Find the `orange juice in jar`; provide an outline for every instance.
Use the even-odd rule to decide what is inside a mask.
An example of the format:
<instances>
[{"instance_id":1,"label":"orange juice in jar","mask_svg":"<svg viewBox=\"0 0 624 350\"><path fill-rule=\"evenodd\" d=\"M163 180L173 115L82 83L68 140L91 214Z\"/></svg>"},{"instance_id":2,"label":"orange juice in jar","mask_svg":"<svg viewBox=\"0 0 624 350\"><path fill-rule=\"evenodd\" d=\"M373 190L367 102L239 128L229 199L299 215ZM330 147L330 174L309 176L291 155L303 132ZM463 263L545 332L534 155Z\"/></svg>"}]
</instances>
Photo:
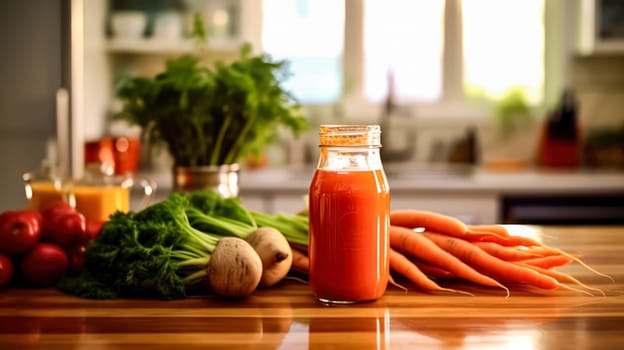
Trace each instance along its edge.
<instances>
[{"instance_id":1,"label":"orange juice in jar","mask_svg":"<svg viewBox=\"0 0 624 350\"><path fill-rule=\"evenodd\" d=\"M60 171L44 162L40 171L25 173L22 177L24 184L25 192L28 203L28 208L39 212L49 204L56 201L63 201L67 200L67 196L66 187L67 183L60 174Z\"/></svg>"},{"instance_id":2,"label":"orange juice in jar","mask_svg":"<svg viewBox=\"0 0 624 350\"><path fill-rule=\"evenodd\" d=\"M39 211L44 208L49 204L56 201L60 201L64 200L62 187L58 186L54 183L50 181L37 181L30 184L30 198L28 202L28 207L32 210Z\"/></svg>"},{"instance_id":3,"label":"orange juice in jar","mask_svg":"<svg viewBox=\"0 0 624 350\"><path fill-rule=\"evenodd\" d=\"M136 187L140 187L143 193L141 204L141 208L147 205L151 199L156 189L156 184L150 179L146 177L121 176L113 174L112 168L96 164L89 164L86 169L84 177L78 180L64 180L57 176L51 176L48 172L34 173L27 173L23 175L24 184L29 208L39 211L51 202L62 200L74 207L89 220L104 221L108 220L109 216L117 211L128 212L131 208L131 190Z\"/></svg>"},{"instance_id":4,"label":"orange juice in jar","mask_svg":"<svg viewBox=\"0 0 624 350\"><path fill-rule=\"evenodd\" d=\"M85 215L86 219L104 221L108 220L109 216L117 211L126 212L130 211L131 192L132 188L140 186L143 192L142 206L147 205L153 194L156 188L156 184L148 178L136 178L132 176L126 176L114 175L112 168L103 166L99 164L90 164L87 167L84 177L73 184L67 191L74 202L77 210Z\"/></svg>"}]
</instances>

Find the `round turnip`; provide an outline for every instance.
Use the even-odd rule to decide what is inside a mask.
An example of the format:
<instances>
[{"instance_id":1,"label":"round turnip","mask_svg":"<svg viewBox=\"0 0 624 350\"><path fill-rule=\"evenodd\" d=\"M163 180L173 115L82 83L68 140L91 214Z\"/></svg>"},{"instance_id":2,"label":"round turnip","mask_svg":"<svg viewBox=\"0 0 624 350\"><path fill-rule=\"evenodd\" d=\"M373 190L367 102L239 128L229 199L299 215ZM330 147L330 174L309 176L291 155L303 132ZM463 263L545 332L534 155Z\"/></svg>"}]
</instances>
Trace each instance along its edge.
<instances>
[{"instance_id":1,"label":"round turnip","mask_svg":"<svg viewBox=\"0 0 624 350\"><path fill-rule=\"evenodd\" d=\"M259 284L262 274L262 262L259 256L250 244L242 239L234 237L225 237L220 239L215 248L206 267L207 279L211 288L216 294L229 298L243 298L248 296L253 293Z\"/></svg>"},{"instance_id":2,"label":"round turnip","mask_svg":"<svg viewBox=\"0 0 624 350\"><path fill-rule=\"evenodd\" d=\"M260 286L265 287L269 287L274 285L283 279L287 274L291 268L293 259L291 247L285 237L278 230L271 227L262 227L253 231L245 240L251 245L261 258L263 268Z\"/></svg>"}]
</instances>

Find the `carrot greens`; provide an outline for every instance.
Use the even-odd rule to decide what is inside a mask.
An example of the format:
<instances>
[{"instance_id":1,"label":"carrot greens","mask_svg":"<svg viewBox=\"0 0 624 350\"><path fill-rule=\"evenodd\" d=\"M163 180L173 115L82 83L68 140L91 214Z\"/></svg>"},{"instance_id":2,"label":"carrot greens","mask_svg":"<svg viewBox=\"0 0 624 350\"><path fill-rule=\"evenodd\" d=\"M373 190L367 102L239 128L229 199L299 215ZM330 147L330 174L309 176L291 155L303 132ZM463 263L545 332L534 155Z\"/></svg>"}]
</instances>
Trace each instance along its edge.
<instances>
[{"instance_id":1,"label":"carrot greens","mask_svg":"<svg viewBox=\"0 0 624 350\"><path fill-rule=\"evenodd\" d=\"M65 278L58 286L62 291L86 298L107 299L119 297L152 297L164 299L182 298L186 295L205 292L206 287L205 270L212 254L221 238L230 236L244 238L257 228L255 215L262 218L262 225L271 226L276 225L290 232L285 238L300 241L307 237L307 229L303 231L302 219L294 215L283 214L273 215L254 213L247 210L238 199L223 199L210 190L201 190L190 193L173 193L164 200L135 213L114 213L104 225L97 238L89 244L85 253L85 270L79 275Z\"/></svg>"}]
</instances>

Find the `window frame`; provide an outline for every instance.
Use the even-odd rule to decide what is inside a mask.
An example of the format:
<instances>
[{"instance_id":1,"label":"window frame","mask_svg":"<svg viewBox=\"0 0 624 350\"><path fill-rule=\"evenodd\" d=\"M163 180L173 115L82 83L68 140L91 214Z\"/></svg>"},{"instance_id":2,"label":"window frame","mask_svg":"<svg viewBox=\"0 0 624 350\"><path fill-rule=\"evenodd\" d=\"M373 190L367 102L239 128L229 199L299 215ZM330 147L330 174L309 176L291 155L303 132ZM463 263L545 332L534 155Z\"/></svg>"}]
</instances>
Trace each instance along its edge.
<instances>
[{"instance_id":1,"label":"window frame","mask_svg":"<svg viewBox=\"0 0 624 350\"><path fill-rule=\"evenodd\" d=\"M483 103L476 103L467 97L464 91L463 74L461 8L461 0L446 0L444 7L444 50L442 68L442 88L440 100L399 106L397 113L407 116L409 121L429 125L468 124L488 124L491 120L492 107ZM343 66L343 77L349 77L348 88L342 99L331 105L305 106L323 114L333 114L325 117L337 120L365 122L377 122L382 112L383 103L372 103L366 100L364 94L364 49L363 45L364 27L364 0L345 0L345 16ZM542 103L534 106L539 115L555 104L565 83L569 64L567 58L573 50L575 28L572 19L576 18L576 9L571 2L564 0L545 0L544 17L545 28L544 53L544 91Z\"/></svg>"}]
</instances>

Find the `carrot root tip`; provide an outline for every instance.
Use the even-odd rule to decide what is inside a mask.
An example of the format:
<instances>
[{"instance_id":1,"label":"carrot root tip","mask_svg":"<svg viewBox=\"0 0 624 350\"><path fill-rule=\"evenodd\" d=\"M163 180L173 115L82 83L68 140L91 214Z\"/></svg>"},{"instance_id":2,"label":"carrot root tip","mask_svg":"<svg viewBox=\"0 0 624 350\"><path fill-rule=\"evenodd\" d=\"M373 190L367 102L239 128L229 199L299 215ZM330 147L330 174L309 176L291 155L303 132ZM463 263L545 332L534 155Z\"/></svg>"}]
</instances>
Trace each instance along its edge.
<instances>
[{"instance_id":1,"label":"carrot root tip","mask_svg":"<svg viewBox=\"0 0 624 350\"><path fill-rule=\"evenodd\" d=\"M408 292L408 288L402 285L395 281L391 274L389 277L389 283L394 286L402 290L406 293Z\"/></svg>"}]
</instances>

